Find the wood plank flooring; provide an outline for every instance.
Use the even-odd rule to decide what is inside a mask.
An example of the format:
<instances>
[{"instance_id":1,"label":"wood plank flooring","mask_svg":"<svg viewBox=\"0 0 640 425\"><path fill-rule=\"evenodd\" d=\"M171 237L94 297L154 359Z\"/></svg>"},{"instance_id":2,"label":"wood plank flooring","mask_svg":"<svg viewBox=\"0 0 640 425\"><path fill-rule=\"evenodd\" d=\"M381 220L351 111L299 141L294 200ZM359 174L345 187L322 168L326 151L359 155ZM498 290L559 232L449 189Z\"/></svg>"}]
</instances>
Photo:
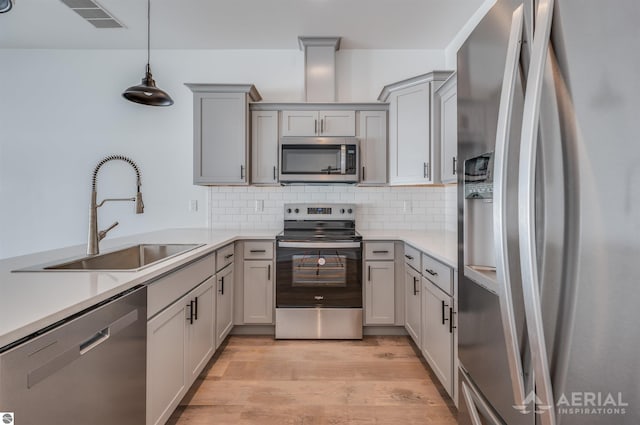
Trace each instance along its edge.
<instances>
[{"instance_id":1,"label":"wood plank flooring","mask_svg":"<svg viewBox=\"0 0 640 425\"><path fill-rule=\"evenodd\" d=\"M398 425L403 424L456 425L455 407L407 337L366 337L361 341L277 341L270 337L231 336L221 352L214 357L169 420L169 425L216 425L220 424L295 425L356 424Z\"/></svg>"}]
</instances>

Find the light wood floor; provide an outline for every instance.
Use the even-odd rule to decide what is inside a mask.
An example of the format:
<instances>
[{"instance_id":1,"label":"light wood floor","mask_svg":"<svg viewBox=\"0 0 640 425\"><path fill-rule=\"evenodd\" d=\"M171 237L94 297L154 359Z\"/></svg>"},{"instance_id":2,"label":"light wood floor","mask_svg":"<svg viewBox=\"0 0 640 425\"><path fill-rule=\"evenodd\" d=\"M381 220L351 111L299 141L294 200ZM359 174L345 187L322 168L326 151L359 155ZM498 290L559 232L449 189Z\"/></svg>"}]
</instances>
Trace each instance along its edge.
<instances>
[{"instance_id":1,"label":"light wood floor","mask_svg":"<svg viewBox=\"0 0 640 425\"><path fill-rule=\"evenodd\" d=\"M437 382L430 369L421 359L407 337L366 337L361 341L276 341L270 337L253 337L233 336L228 339L222 352L211 361L168 422L171 425L257 424L262 425L376 424L403 425L407 424L456 425L454 406Z\"/></svg>"}]
</instances>

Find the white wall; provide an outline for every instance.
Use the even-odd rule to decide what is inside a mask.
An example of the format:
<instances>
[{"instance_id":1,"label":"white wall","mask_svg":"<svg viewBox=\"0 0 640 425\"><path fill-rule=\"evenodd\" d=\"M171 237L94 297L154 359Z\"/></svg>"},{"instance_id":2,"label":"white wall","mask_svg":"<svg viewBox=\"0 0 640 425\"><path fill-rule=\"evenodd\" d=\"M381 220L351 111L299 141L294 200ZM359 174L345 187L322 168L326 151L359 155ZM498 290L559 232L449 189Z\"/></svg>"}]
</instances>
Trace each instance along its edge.
<instances>
[{"instance_id":1,"label":"white wall","mask_svg":"<svg viewBox=\"0 0 640 425\"><path fill-rule=\"evenodd\" d=\"M496 0L485 0L474 14L470 18L445 49L445 61L447 69L457 70L457 53L472 32L482 19L496 2Z\"/></svg>"},{"instance_id":2,"label":"white wall","mask_svg":"<svg viewBox=\"0 0 640 425\"><path fill-rule=\"evenodd\" d=\"M142 174L142 190L146 207L144 215L135 215L131 204L107 204L99 210L101 229L117 219L121 224L107 236L112 237L168 227L202 227L207 225L207 189L192 185L192 94L182 83L254 83L266 101L303 101L303 53L298 50L245 50L223 51L165 50L152 52L151 64L158 86L170 93L176 103L167 109L132 104L120 96L125 87L138 84L143 75L147 52L131 50L0 50L0 258L76 244L85 243L87 237L90 178L93 168L102 157L116 153L128 155L139 164ZM444 52L424 51L354 51L338 51L338 101L374 101L385 84L435 69L442 69L445 64ZM110 163L101 169L98 185L98 198L134 195L134 176L124 163ZM199 200L199 212L188 212L188 200Z\"/></svg>"}]
</instances>

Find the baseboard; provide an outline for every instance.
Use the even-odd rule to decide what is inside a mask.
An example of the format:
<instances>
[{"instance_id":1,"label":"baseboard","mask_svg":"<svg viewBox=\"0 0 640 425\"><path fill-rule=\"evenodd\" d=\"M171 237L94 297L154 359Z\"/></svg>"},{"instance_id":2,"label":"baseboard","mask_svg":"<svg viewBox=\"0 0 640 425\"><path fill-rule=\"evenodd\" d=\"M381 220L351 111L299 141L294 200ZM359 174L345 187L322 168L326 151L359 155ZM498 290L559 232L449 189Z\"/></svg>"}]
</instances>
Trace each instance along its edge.
<instances>
[{"instance_id":1,"label":"baseboard","mask_svg":"<svg viewBox=\"0 0 640 425\"><path fill-rule=\"evenodd\" d=\"M404 336L408 335L408 334L403 326L364 326L363 331L363 335L378 336Z\"/></svg>"},{"instance_id":2,"label":"baseboard","mask_svg":"<svg viewBox=\"0 0 640 425\"><path fill-rule=\"evenodd\" d=\"M275 325L235 325L229 334L234 335L266 335L275 336Z\"/></svg>"}]
</instances>

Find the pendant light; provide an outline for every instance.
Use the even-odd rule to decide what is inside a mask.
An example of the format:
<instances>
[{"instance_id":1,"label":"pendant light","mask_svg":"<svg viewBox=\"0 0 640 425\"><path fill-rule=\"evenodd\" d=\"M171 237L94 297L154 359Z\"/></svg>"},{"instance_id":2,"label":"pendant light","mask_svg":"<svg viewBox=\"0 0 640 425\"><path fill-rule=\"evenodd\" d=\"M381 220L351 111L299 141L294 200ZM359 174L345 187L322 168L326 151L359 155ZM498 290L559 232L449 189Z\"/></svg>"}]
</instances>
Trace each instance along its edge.
<instances>
[{"instance_id":1,"label":"pendant light","mask_svg":"<svg viewBox=\"0 0 640 425\"><path fill-rule=\"evenodd\" d=\"M122 95L129 101L152 106L169 106L174 103L172 98L164 91L157 87L151 73L150 62L150 0L148 0L147 21L147 62L145 75L140 85L132 86L126 89Z\"/></svg>"}]
</instances>

